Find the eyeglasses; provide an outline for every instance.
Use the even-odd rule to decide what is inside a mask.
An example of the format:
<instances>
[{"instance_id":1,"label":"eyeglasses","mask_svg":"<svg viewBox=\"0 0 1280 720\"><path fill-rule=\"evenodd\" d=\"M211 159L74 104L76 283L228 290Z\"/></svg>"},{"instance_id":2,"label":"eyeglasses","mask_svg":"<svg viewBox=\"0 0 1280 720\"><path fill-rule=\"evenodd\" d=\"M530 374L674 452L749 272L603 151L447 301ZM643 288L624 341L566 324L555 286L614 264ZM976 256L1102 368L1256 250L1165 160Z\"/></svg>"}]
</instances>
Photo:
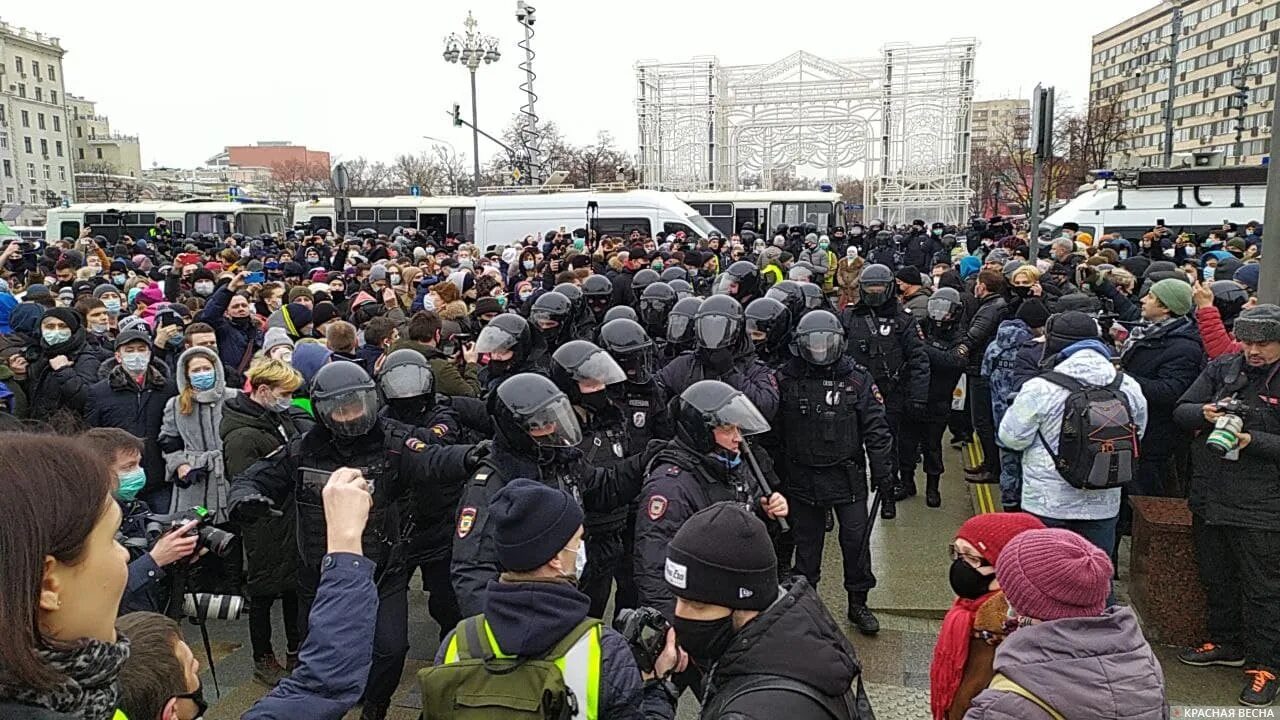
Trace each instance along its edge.
<instances>
[{"instance_id":1,"label":"eyeglasses","mask_svg":"<svg viewBox=\"0 0 1280 720\"><path fill-rule=\"evenodd\" d=\"M954 543L948 545L949 557L952 562L959 558L963 558L965 562L975 569L991 565L984 557L960 551Z\"/></svg>"}]
</instances>

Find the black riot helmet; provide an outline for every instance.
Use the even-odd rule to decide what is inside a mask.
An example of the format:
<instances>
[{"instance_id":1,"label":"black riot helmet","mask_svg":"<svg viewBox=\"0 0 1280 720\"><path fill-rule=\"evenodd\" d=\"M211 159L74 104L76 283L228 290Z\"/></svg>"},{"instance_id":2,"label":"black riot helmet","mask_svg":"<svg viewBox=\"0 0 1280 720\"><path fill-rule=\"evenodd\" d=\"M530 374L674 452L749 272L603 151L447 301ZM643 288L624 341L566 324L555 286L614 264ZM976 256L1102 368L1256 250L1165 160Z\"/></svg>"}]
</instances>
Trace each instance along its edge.
<instances>
[{"instance_id":1,"label":"black riot helmet","mask_svg":"<svg viewBox=\"0 0 1280 720\"><path fill-rule=\"evenodd\" d=\"M1213 304L1219 311L1224 325L1228 328L1233 327L1235 319L1242 311L1249 298L1248 291L1239 284L1231 280L1219 280L1212 283L1210 287L1213 294Z\"/></svg>"},{"instance_id":2,"label":"black riot helmet","mask_svg":"<svg viewBox=\"0 0 1280 720\"><path fill-rule=\"evenodd\" d=\"M652 370L654 342L639 323L626 319L616 319L605 324L600 328L599 339L600 345L612 355L624 372L629 382L641 384L649 381Z\"/></svg>"},{"instance_id":3,"label":"black riot helmet","mask_svg":"<svg viewBox=\"0 0 1280 720\"><path fill-rule=\"evenodd\" d=\"M586 305L596 319L600 320L608 309L612 301L613 289L612 283L605 275L590 275L583 281L582 290Z\"/></svg>"},{"instance_id":4,"label":"black riot helmet","mask_svg":"<svg viewBox=\"0 0 1280 720\"><path fill-rule=\"evenodd\" d=\"M639 315L645 328L651 335L665 331L667 316L677 301L676 292L667 283L659 281L648 285L644 290L639 301Z\"/></svg>"},{"instance_id":5,"label":"black riot helmet","mask_svg":"<svg viewBox=\"0 0 1280 720\"><path fill-rule=\"evenodd\" d=\"M677 439L695 451L702 453L711 453L719 447L716 442L714 432L716 428L728 425L736 426L744 437L768 431L770 426L759 411L743 393L723 382L715 380L703 380L690 385L672 404Z\"/></svg>"},{"instance_id":6,"label":"black riot helmet","mask_svg":"<svg viewBox=\"0 0 1280 720\"><path fill-rule=\"evenodd\" d=\"M806 310L810 310L823 309L825 302L825 298L820 287L816 284L811 282L801 282L799 285L804 301L804 306Z\"/></svg>"},{"instance_id":7,"label":"black riot helmet","mask_svg":"<svg viewBox=\"0 0 1280 720\"><path fill-rule=\"evenodd\" d=\"M896 287L894 274L887 266L880 264L872 264L865 267L860 274L858 284L860 303L871 308L878 308L884 306L893 299Z\"/></svg>"},{"instance_id":8,"label":"black riot helmet","mask_svg":"<svg viewBox=\"0 0 1280 720\"><path fill-rule=\"evenodd\" d=\"M632 288L633 296L638 300L647 286L653 283L661 281L660 275L655 271L648 268L637 271L632 279Z\"/></svg>"},{"instance_id":9,"label":"black riot helmet","mask_svg":"<svg viewBox=\"0 0 1280 720\"><path fill-rule=\"evenodd\" d=\"M570 300L574 317L580 316L585 307L585 294L578 286L572 283L560 283L553 288L554 291L560 293Z\"/></svg>"},{"instance_id":10,"label":"black riot helmet","mask_svg":"<svg viewBox=\"0 0 1280 720\"><path fill-rule=\"evenodd\" d=\"M803 315L805 307L805 298L799 282L789 280L784 280L771 287L767 292L765 297L777 300L787 308L793 321L797 320Z\"/></svg>"},{"instance_id":11,"label":"black riot helmet","mask_svg":"<svg viewBox=\"0 0 1280 720\"><path fill-rule=\"evenodd\" d=\"M579 402L584 394L590 394L602 391L609 385L625 380L626 376L621 367L609 353L593 343L582 340L574 340L564 344L552 354L550 375L553 381L572 401Z\"/></svg>"},{"instance_id":12,"label":"black riot helmet","mask_svg":"<svg viewBox=\"0 0 1280 720\"><path fill-rule=\"evenodd\" d=\"M737 300L727 295L714 295L703 301L695 317L694 326L695 341L698 347L706 350L735 349L742 334L744 325L743 309Z\"/></svg>"},{"instance_id":13,"label":"black riot helmet","mask_svg":"<svg viewBox=\"0 0 1280 720\"><path fill-rule=\"evenodd\" d=\"M534 332L541 336L549 349L558 346L561 339L567 336L569 322L572 317L572 302L564 295L554 290L538 296L534 301L529 312L530 324Z\"/></svg>"},{"instance_id":14,"label":"black riot helmet","mask_svg":"<svg viewBox=\"0 0 1280 720\"><path fill-rule=\"evenodd\" d=\"M963 312L963 303L959 292L953 288L947 287L941 287L934 291L927 302L927 316L933 322L939 324L952 323L960 319Z\"/></svg>"},{"instance_id":15,"label":"black riot helmet","mask_svg":"<svg viewBox=\"0 0 1280 720\"><path fill-rule=\"evenodd\" d=\"M762 283L760 271L756 264L745 260L741 260L731 264L727 269L721 279L722 285L722 291L741 303L761 295Z\"/></svg>"},{"instance_id":16,"label":"black riot helmet","mask_svg":"<svg viewBox=\"0 0 1280 720\"><path fill-rule=\"evenodd\" d=\"M676 265L665 269L660 275L661 281L669 283L674 280L687 280L689 275L688 271L684 267Z\"/></svg>"},{"instance_id":17,"label":"black riot helmet","mask_svg":"<svg viewBox=\"0 0 1280 720\"><path fill-rule=\"evenodd\" d=\"M793 354L812 365L825 367L835 363L845 353L846 341L844 329L839 320L833 313L825 310L817 310L808 313L801 319L795 330L791 345Z\"/></svg>"},{"instance_id":18,"label":"black riot helmet","mask_svg":"<svg viewBox=\"0 0 1280 720\"><path fill-rule=\"evenodd\" d=\"M494 421L496 433L513 449L534 452L540 447L574 447L583 439L581 429L568 397L546 376L530 373L519 373L503 381L489 397L488 410Z\"/></svg>"},{"instance_id":19,"label":"black riot helmet","mask_svg":"<svg viewBox=\"0 0 1280 720\"><path fill-rule=\"evenodd\" d=\"M605 324L614 320L621 319L628 319L638 323L640 319L636 311L629 306L623 305L619 305L608 309L608 311L602 316L601 324Z\"/></svg>"},{"instance_id":20,"label":"black riot helmet","mask_svg":"<svg viewBox=\"0 0 1280 720\"><path fill-rule=\"evenodd\" d=\"M406 348L394 351L387 355L377 375L378 385L384 399L389 401L434 394L434 378L429 364L424 356L418 351Z\"/></svg>"},{"instance_id":21,"label":"black riot helmet","mask_svg":"<svg viewBox=\"0 0 1280 720\"><path fill-rule=\"evenodd\" d=\"M767 350L772 352L783 346L791 329L791 319L789 310L784 304L774 298L764 297L752 301L744 310L746 332L758 347L762 346Z\"/></svg>"},{"instance_id":22,"label":"black riot helmet","mask_svg":"<svg viewBox=\"0 0 1280 720\"><path fill-rule=\"evenodd\" d=\"M694 297L688 297L678 301L668 316L668 322L665 335L666 339L680 350L688 349L692 347L695 338L694 327L694 319L703 302L702 298Z\"/></svg>"},{"instance_id":23,"label":"black riot helmet","mask_svg":"<svg viewBox=\"0 0 1280 720\"><path fill-rule=\"evenodd\" d=\"M489 354L502 351L512 351L511 365L517 366L527 358L532 344L532 331L528 321L515 313L503 313L493 318L482 330L476 340L476 353Z\"/></svg>"},{"instance_id":24,"label":"black riot helmet","mask_svg":"<svg viewBox=\"0 0 1280 720\"><path fill-rule=\"evenodd\" d=\"M350 361L336 361L321 367L312 380L311 395L314 414L320 422L336 436L346 438L360 437L372 430L377 421L380 404L376 385L363 368Z\"/></svg>"},{"instance_id":25,"label":"black riot helmet","mask_svg":"<svg viewBox=\"0 0 1280 720\"><path fill-rule=\"evenodd\" d=\"M682 279L674 279L667 283L676 294L678 300L693 296L694 292L692 285L686 280Z\"/></svg>"},{"instance_id":26,"label":"black riot helmet","mask_svg":"<svg viewBox=\"0 0 1280 720\"><path fill-rule=\"evenodd\" d=\"M886 230L878 230L873 238L874 245L878 247L887 247L891 245L893 240L893 234Z\"/></svg>"}]
</instances>

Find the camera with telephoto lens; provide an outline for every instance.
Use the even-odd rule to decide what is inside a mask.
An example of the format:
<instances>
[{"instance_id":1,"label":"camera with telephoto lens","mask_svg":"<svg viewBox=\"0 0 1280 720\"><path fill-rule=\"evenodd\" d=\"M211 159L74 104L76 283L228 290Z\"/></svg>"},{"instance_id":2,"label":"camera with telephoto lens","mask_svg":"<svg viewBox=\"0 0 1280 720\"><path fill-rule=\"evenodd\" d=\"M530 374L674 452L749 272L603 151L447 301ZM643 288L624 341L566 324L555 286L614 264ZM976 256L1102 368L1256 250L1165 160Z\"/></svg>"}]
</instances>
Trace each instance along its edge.
<instances>
[{"instance_id":1,"label":"camera with telephoto lens","mask_svg":"<svg viewBox=\"0 0 1280 720\"><path fill-rule=\"evenodd\" d=\"M236 595L201 593L192 592L183 595L181 610L181 616L201 620L209 619L228 620L234 620L248 614L249 608L244 597Z\"/></svg>"},{"instance_id":2,"label":"camera with telephoto lens","mask_svg":"<svg viewBox=\"0 0 1280 720\"><path fill-rule=\"evenodd\" d=\"M654 672L655 662L665 647L667 631L671 627L659 610L647 607L631 609L621 609L616 612L613 622L613 629L623 636L630 646L639 668L644 673Z\"/></svg>"},{"instance_id":3,"label":"camera with telephoto lens","mask_svg":"<svg viewBox=\"0 0 1280 720\"><path fill-rule=\"evenodd\" d=\"M1206 441L1208 448L1216 454L1224 455L1235 449L1239 443L1239 435L1243 426L1243 420L1240 416L1244 408L1242 402L1234 396L1217 401L1214 406L1222 415L1216 420L1213 428L1210 432Z\"/></svg>"},{"instance_id":4,"label":"camera with telephoto lens","mask_svg":"<svg viewBox=\"0 0 1280 720\"><path fill-rule=\"evenodd\" d=\"M212 515L204 506L196 506L183 512L167 515L147 515L147 535L153 542L162 535L174 531L183 525L194 520L198 521L197 525L189 532L198 538L193 557L198 555L200 551L206 549L217 557L224 558L231 553L236 536L232 533L216 528L211 524Z\"/></svg>"}]
</instances>

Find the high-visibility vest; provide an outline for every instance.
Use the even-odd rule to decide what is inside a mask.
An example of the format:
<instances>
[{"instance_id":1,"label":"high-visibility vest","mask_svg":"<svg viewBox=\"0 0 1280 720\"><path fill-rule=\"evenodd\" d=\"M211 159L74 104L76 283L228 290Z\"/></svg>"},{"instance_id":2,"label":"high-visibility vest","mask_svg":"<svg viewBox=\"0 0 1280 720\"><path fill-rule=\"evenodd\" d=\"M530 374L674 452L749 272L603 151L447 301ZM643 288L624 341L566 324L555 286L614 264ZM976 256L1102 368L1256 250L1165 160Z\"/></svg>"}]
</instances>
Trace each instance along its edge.
<instances>
[{"instance_id":1,"label":"high-visibility vest","mask_svg":"<svg viewBox=\"0 0 1280 720\"><path fill-rule=\"evenodd\" d=\"M594 720L599 718L600 671L602 655L601 640L602 625L597 624L576 641L563 656L552 660L560 672L566 685L576 698L585 699L579 707L577 717ZM502 651L487 622L481 618L487 641L495 656L502 659L510 659L515 657ZM444 660L445 664L457 662L459 658L458 647L458 635L455 631L447 648Z\"/></svg>"},{"instance_id":2,"label":"high-visibility vest","mask_svg":"<svg viewBox=\"0 0 1280 720\"><path fill-rule=\"evenodd\" d=\"M771 264L762 269L762 275L768 279L768 285L772 286L782 281L784 278L782 270L777 265Z\"/></svg>"}]
</instances>

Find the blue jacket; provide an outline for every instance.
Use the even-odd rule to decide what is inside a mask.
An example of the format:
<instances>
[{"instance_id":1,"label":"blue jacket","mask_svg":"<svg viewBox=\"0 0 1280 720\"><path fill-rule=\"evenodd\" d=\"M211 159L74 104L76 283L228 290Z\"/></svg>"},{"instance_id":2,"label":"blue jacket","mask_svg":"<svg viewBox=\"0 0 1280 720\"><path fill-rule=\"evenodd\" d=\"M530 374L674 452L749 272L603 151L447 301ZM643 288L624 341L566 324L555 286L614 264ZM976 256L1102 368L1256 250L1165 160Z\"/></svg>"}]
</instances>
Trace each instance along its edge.
<instances>
[{"instance_id":1,"label":"blue jacket","mask_svg":"<svg viewBox=\"0 0 1280 720\"><path fill-rule=\"evenodd\" d=\"M246 354L251 354L262 345L263 335L256 321L251 315L244 324L233 323L225 314L233 296L228 284L223 284L215 290L208 300L197 319L208 324L214 329L218 346L218 352L223 364L239 370L247 367L247 363L242 363Z\"/></svg>"},{"instance_id":2,"label":"blue jacket","mask_svg":"<svg viewBox=\"0 0 1280 720\"><path fill-rule=\"evenodd\" d=\"M364 557L347 553L335 553L326 556L322 564L320 585L309 618L310 631L300 650L299 666L242 716L240 720L267 720L301 718L312 720L338 720L357 704L364 691L371 663L378 597L373 578L375 564Z\"/></svg>"},{"instance_id":3,"label":"blue jacket","mask_svg":"<svg viewBox=\"0 0 1280 720\"><path fill-rule=\"evenodd\" d=\"M556 581L538 582L513 582L491 581L486 590L483 615L503 653L525 657L540 657L588 616L590 599L570 584ZM610 720L672 718L675 712L674 704L658 685L645 686L629 646L623 637L607 627L601 635L601 654L599 716ZM454 632L451 630L438 647L435 664L442 664Z\"/></svg>"},{"instance_id":4,"label":"blue jacket","mask_svg":"<svg viewBox=\"0 0 1280 720\"><path fill-rule=\"evenodd\" d=\"M982 361L981 374L989 378L991 399L994 421L998 426L1020 385L1014 385L1014 372L1019 351L1022 345L1033 338L1032 332L1023 320L1016 319L1004 320L999 326L995 338L986 348Z\"/></svg>"}]
</instances>

